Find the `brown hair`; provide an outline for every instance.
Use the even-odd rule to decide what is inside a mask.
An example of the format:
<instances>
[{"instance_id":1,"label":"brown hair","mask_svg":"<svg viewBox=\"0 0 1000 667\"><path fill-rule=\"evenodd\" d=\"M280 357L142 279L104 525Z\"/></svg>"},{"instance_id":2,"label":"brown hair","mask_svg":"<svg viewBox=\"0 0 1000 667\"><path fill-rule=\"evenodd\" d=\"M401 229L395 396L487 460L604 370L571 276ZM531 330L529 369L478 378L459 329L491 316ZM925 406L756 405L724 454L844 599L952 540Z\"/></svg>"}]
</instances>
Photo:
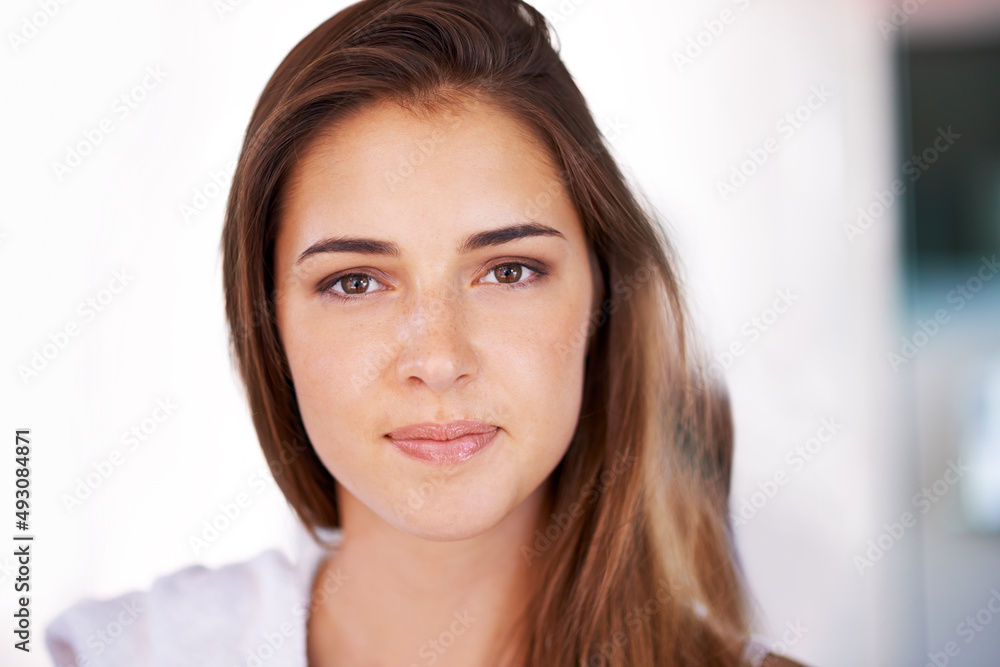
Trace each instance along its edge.
<instances>
[{"instance_id":1,"label":"brown hair","mask_svg":"<svg viewBox=\"0 0 1000 667\"><path fill-rule=\"evenodd\" d=\"M418 110L461 97L485 101L519 119L550 151L598 261L601 294L586 338L586 377L579 425L566 454L550 477L548 504L525 558L538 564L538 590L527 606L513 664L571 667L587 666L739 665L751 622L727 513L732 442L729 405L723 393L711 384L686 338L686 318L673 253L653 212L640 204L612 158L582 96L559 57L542 14L520 0L364 0L339 12L308 35L290 52L267 83L250 120L228 202L222 242L226 309L235 361L244 382L261 447L286 498L316 539L315 528L339 526L334 480L309 443L297 406L290 370L276 327L273 252L282 188L297 155L317 133L371 103L390 100Z\"/></svg>"}]
</instances>

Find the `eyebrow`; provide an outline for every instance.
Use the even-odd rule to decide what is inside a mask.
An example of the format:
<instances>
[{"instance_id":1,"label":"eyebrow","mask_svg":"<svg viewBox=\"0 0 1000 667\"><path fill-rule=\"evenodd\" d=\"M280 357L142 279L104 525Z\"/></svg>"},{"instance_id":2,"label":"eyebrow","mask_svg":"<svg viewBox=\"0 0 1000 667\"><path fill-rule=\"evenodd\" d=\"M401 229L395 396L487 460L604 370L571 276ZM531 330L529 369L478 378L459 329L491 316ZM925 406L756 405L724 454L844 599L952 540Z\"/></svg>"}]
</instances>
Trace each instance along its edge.
<instances>
[{"instance_id":1,"label":"eyebrow","mask_svg":"<svg viewBox=\"0 0 1000 667\"><path fill-rule=\"evenodd\" d=\"M554 228L534 222L528 222L476 233L466 238L459 247L459 253L465 254L482 248L501 245L517 239L538 236L556 236L565 239L564 235ZM299 255L296 264L300 263L311 256L323 253L355 253L398 257L401 252L397 243L354 237L335 237L322 240L313 244Z\"/></svg>"}]
</instances>

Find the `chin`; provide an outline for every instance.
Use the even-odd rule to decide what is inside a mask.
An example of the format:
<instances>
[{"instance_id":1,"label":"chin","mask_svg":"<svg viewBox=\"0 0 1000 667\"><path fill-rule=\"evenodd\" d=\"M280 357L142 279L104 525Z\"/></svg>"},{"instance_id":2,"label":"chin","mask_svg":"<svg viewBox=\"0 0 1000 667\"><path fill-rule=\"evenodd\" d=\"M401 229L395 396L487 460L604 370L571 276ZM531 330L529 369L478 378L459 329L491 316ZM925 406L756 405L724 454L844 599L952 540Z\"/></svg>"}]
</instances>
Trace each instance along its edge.
<instances>
[{"instance_id":1,"label":"chin","mask_svg":"<svg viewBox=\"0 0 1000 667\"><path fill-rule=\"evenodd\" d=\"M480 484L477 489L440 488L433 494L422 497L411 496L394 502L385 513L381 513L384 520L403 532L418 538L434 541L456 541L474 538L494 528L515 510L518 504L512 494L498 493L496 488L484 489Z\"/></svg>"}]
</instances>

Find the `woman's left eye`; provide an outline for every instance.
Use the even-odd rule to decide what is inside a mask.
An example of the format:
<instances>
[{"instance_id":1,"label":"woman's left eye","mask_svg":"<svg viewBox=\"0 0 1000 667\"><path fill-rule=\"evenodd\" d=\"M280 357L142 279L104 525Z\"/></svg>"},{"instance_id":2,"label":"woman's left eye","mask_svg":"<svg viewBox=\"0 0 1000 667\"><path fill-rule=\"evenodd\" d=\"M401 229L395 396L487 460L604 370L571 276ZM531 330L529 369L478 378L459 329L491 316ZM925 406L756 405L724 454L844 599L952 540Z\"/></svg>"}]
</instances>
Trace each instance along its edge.
<instances>
[{"instance_id":1,"label":"woman's left eye","mask_svg":"<svg viewBox=\"0 0 1000 667\"><path fill-rule=\"evenodd\" d=\"M529 278L535 274L540 274L541 272L533 269L522 263L518 262L505 262L492 267L483 278L483 282L491 282L501 284L516 284L525 281L521 278Z\"/></svg>"}]
</instances>

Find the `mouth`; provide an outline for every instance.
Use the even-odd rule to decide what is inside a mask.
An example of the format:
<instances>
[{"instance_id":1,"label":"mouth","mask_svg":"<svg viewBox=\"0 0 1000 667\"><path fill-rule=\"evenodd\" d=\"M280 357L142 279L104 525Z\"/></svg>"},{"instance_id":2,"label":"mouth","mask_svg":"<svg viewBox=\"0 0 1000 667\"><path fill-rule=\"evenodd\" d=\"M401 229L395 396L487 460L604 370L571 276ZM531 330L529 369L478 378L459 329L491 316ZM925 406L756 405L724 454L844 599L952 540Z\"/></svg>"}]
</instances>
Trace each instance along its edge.
<instances>
[{"instance_id":1,"label":"mouth","mask_svg":"<svg viewBox=\"0 0 1000 667\"><path fill-rule=\"evenodd\" d=\"M386 436L397 449L408 456L422 461L439 464L457 463L470 459L493 442L499 430L496 426L473 420L459 420L443 424L425 423L408 426L390 432Z\"/></svg>"}]
</instances>

